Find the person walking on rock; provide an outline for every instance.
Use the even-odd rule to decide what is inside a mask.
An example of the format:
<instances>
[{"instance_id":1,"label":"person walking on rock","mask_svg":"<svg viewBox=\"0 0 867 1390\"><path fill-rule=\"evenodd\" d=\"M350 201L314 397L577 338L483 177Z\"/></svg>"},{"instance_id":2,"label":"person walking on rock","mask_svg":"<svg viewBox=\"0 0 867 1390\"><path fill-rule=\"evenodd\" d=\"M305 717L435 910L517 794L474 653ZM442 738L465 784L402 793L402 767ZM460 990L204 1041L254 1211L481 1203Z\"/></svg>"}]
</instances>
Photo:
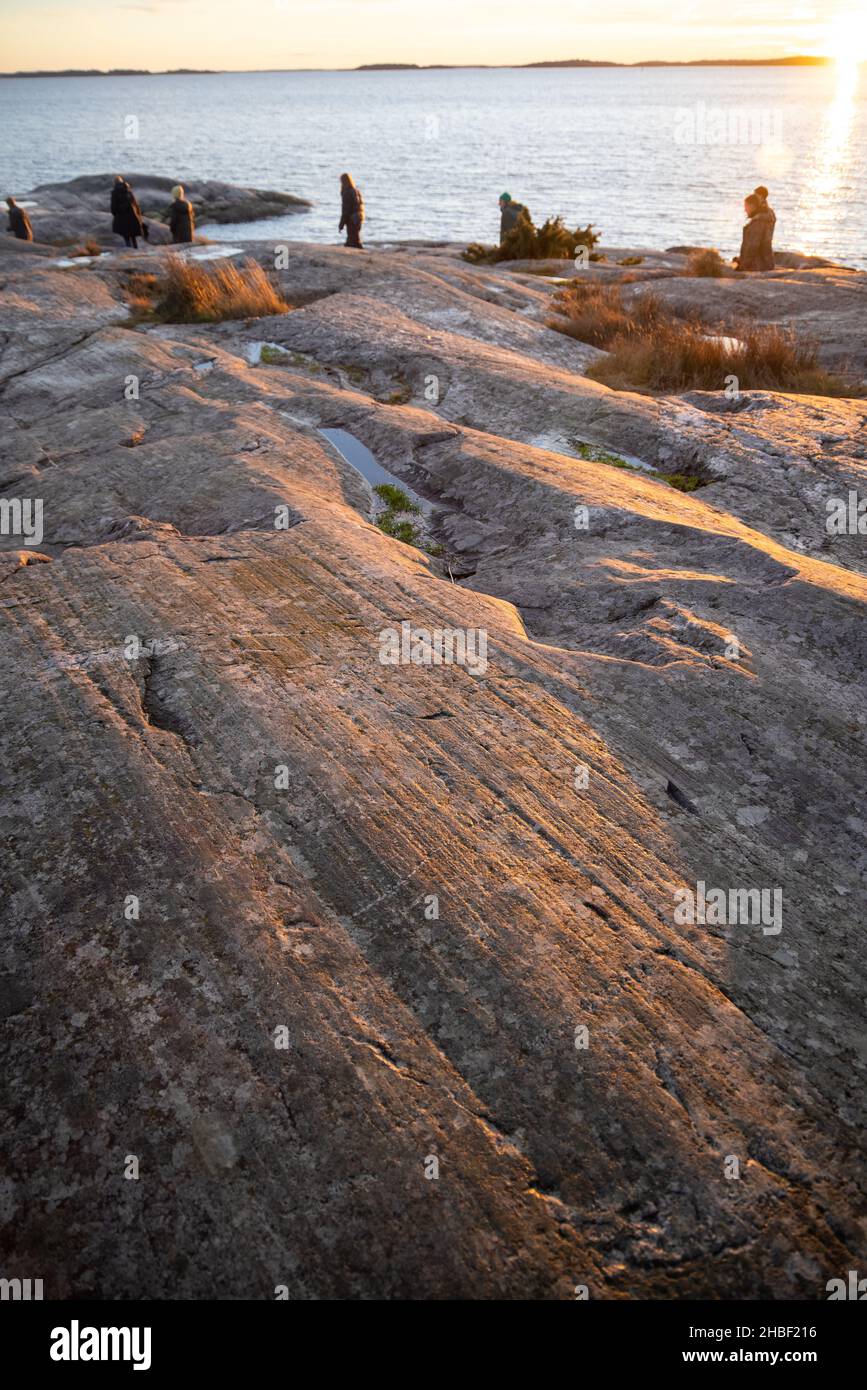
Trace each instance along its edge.
<instances>
[{"instance_id":1,"label":"person walking on rock","mask_svg":"<svg viewBox=\"0 0 867 1390\"><path fill-rule=\"evenodd\" d=\"M757 192L744 199L744 207L748 220L744 227L740 252L734 263L737 269L744 272L766 271L773 270L775 266L772 244L776 218L774 213L762 199Z\"/></svg>"},{"instance_id":2,"label":"person walking on rock","mask_svg":"<svg viewBox=\"0 0 867 1390\"><path fill-rule=\"evenodd\" d=\"M365 216L364 203L362 194L349 173L342 173L340 179L342 205L339 232L346 228L347 238L345 246L356 249L364 249L361 240L361 231Z\"/></svg>"},{"instance_id":3,"label":"person walking on rock","mask_svg":"<svg viewBox=\"0 0 867 1390\"><path fill-rule=\"evenodd\" d=\"M192 243L194 239L195 218L192 204L185 198L183 185L175 185L172 190L173 203L169 212L168 222L172 235L172 239L174 244Z\"/></svg>"},{"instance_id":4,"label":"person walking on rock","mask_svg":"<svg viewBox=\"0 0 867 1390\"><path fill-rule=\"evenodd\" d=\"M9 219L8 229L18 240L33 241L33 233L31 224L26 211L19 207L14 197L10 197L6 199Z\"/></svg>"},{"instance_id":5,"label":"person walking on rock","mask_svg":"<svg viewBox=\"0 0 867 1390\"><path fill-rule=\"evenodd\" d=\"M506 236L516 225L522 213L529 215L528 209L522 204L513 200L508 192L503 192L498 200L501 213L500 236L500 246L504 243Z\"/></svg>"},{"instance_id":6,"label":"person walking on rock","mask_svg":"<svg viewBox=\"0 0 867 1390\"><path fill-rule=\"evenodd\" d=\"M111 195L111 211L113 219L112 229L114 233L123 237L125 246L137 249L137 238L144 235L144 227L140 208L130 185L120 176L116 176Z\"/></svg>"}]
</instances>

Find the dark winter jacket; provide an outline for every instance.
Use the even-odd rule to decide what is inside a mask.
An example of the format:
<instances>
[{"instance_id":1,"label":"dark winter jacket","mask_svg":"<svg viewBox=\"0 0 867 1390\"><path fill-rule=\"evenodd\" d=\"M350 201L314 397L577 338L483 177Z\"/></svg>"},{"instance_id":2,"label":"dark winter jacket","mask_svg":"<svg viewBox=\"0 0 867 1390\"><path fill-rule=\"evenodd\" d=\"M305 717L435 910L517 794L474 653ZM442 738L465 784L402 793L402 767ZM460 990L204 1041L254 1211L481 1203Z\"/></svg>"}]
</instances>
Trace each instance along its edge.
<instances>
[{"instance_id":1,"label":"dark winter jacket","mask_svg":"<svg viewBox=\"0 0 867 1390\"><path fill-rule=\"evenodd\" d=\"M754 214L744 226L740 253L736 261L737 268L742 271L764 271L773 270L775 266L772 244L776 218L772 208L766 207Z\"/></svg>"},{"instance_id":2,"label":"dark winter jacket","mask_svg":"<svg viewBox=\"0 0 867 1390\"><path fill-rule=\"evenodd\" d=\"M339 226L339 231L352 225L360 229L364 219L364 204L360 189L352 187L344 187L342 191L342 199L341 220Z\"/></svg>"},{"instance_id":3,"label":"dark winter jacket","mask_svg":"<svg viewBox=\"0 0 867 1390\"><path fill-rule=\"evenodd\" d=\"M112 230L116 235L136 237L145 235L140 208L132 190L126 182L113 185L111 196L111 210L113 218Z\"/></svg>"},{"instance_id":4,"label":"dark winter jacket","mask_svg":"<svg viewBox=\"0 0 867 1390\"><path fill-rule=\"evenodd\" d=\"M195 223L193 206L187 199L175 199L169 212L168 221L174 243L191 243L194 239L194 231Z\"/></svg>"},{"instance_id":5,"label":"dark winter jacket","mask_svg":"<svg viewBox=\"0 0 867 1390\"><path fill-rule=\"evenodd\" d=\"M14 206L8 209L9 222L8 229L18 239L33 241L32 227L26 211L15 204Z\"/></svg>"},{"instance_id":6,"label":"dark winter jacket","mask_svg":"<svg viewBox=\"0 0 867 1390\"><path fill-rule=\"evenodd\" d=\"M522 212L527 212L526 206L515 201L511 201L504 204L501 209L500 245L502 245L507 235L516 225Z\"/></svg>"}]
</instances>

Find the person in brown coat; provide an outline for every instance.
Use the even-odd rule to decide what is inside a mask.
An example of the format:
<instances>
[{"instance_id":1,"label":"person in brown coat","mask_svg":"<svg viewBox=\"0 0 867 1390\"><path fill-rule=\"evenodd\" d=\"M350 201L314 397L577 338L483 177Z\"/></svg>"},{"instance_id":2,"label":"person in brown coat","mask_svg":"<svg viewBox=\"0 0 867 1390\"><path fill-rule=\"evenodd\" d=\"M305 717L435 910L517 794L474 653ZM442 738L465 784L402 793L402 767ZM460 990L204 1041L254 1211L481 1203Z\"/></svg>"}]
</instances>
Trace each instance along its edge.
<instances>
[{"instance_id":1,"label":"person in brown coat","mask_svg":"<svg viewBox=\"0 0 867 1390\"><path fill-rule=\"evenodd\" d=\"M774 212L762 198L757 191L745 198L744 207L748 220L743 230L740 252L734 263L737 269L744 272L766 271L773 270L775 266L772 244L776 218Z\"/></svg>"},{"instance_id":2,"label":"person in brown coat","mask_svg":"<svg viewBox=\"0 0 867 1390\"><path fill-rule=\"evenodd\" d=\"M192 243L194 239L195 218L192 204L185 198L183 185L176 185L172 190L173 201L168 216L168 222L172 235L172 239L175 244Z\"/></svg>"},{"instance_id":3,"label":"person in brown coat","mask_svg":"<svg viewBox=\"0 0 867 1390\"><path fill-rule=\"evenodd\" d=\"M19 207L14 197L10 197L6 199L9 219L8 230L18 239L33 241L33 233L31 224L26 211Z\"/></svg>"},{"instance_id":4,"label":"person in brown coat","mask_svg":"<svg viewBox=\"0 0 867 1390\"><path fill-rule=\"evenodd\" d=\"M356 249L364 249L360 237L365 216L364 201L360 190L349 173L344 173L340 175L341 195L341 219L338 230L346 229L347 238L345 246Z\"/></svg>"}]
</instances>

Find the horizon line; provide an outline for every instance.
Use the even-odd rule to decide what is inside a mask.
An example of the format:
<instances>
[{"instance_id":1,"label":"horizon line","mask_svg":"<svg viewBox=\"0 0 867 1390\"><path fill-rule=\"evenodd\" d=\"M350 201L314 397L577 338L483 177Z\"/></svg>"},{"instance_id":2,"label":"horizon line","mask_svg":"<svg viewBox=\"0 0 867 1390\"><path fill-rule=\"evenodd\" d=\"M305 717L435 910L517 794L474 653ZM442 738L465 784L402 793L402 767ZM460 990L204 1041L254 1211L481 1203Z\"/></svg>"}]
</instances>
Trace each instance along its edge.
<instances>
[{"instance_id":1,"label":"horizon line","mask_svg":"<svg viewBox=\"0 0 867 1390\"><path fill-rule=\"evenodd\" d=\"M0 78L145 76L178 75L249 75L286 72L365 72L471 70L503 70L605 68L636 69L651 67L724 66L819 66L835 64L836 59L830 55L810 54L797 54L774 57L756 57L673 59L648 59L631 62L603 59L536 60L523 63L452 63L424 64L397 62L375 62L346 67L329 67L325 66L233 69L202 69L183 67L169 69L109 68L22 69L0 73ZM857 64L863 66L866 59Z\"/></svg>"}]
</instances>

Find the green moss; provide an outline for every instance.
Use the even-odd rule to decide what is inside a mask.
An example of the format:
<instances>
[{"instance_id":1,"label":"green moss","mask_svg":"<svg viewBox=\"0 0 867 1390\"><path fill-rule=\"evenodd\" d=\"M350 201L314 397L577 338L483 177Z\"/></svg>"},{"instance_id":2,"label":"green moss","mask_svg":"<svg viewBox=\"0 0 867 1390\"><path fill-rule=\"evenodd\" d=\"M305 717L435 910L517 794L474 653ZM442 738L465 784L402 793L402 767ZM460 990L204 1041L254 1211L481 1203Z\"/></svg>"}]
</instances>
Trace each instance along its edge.
<instances>
[{"instance_id":1,"label":"green moss","mask_svg":"<svg viewBox=\"0 0 867 1390\"><path fill-rule=\"evenodd\" d=\"M338 363L337 366L354 384L362 384L366 379L366 374L363 369L351 364Z\"/></svg>"},{"instance_id":2,"label":"green moss","mask_svg":"<svg viewBox=\"0 0 867 1390\"><path fill-rule=\"evenodd\" d=\"M289 358L289 354L284 350L266 344L261 347L259 362L269 365L284 365Z\"/></svg>"},{"instance_id":3,"label":"green moss","mask_svg":"<svg viewBox=\"0 0 867 1390\"><path fill-rule=\"evenodd\" d=\"M444 555L444 546L439 543L433 542L427 542L424 547L427 554L433 557L438 557Z\"/></svg>"},{"instance_id":4,"label":"green moss","mask_svg":"<svg viewBox=\"0 0 867 1390\"><path fill-rule=\"evenodd\" d=\"M320 365L301 354L265 344L261 349L259 361L259 365L288 366L309 371L315 374L321 374L323 369Z\"/></svg>"},{"instance_id":5,"label":"green moss","mask_svg":"<svg viewBox=\"0 0 867 1390\"><path fill-rule=\"evenodd\" d=\"M660 473L659 478L675 488L683 492L693 492L703 485L705 480L695 475L679 473Z\"/></svg>"},{"instance_id":6,"label":"green moss","mask_svg":"<svg viewBox=\"0 0 867 1390\"><path fill-rule=\"evenodd\" d=\"M598 449L594 446L582 441L573 441L573 446L578 456L585 460L592 461L632 471L638 471L637 466L629 463L619 456Z\"/></svg>"}]
</instances>

